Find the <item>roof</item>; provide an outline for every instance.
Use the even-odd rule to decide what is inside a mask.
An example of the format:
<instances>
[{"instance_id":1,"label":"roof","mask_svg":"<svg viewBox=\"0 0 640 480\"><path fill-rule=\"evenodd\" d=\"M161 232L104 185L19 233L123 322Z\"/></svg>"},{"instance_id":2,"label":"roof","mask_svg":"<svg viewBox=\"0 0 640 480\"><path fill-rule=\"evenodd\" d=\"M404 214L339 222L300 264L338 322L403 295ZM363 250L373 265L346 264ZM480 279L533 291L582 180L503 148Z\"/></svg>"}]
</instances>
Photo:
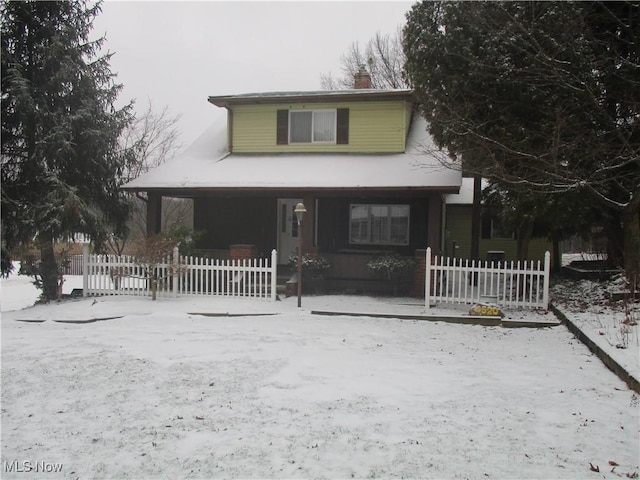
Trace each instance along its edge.
<instances>
[{"instance_id":1,"label":"roof","mask_svg":"<svg viewBox=\"0 0 640 480\"><path fill-rule=\"evenodd\" d=\"M443 192L457 192L461 184L461 175L459 171L445 167L440 160L448 158L444 153L439 154L428 133L426 121L415 114L407 139L406 153L382 154L321 153L230 154L226 149L226 121L214 124L208 130L180 155L153 169L123 186L126 191L161 191L184 195L194 190L211 191L236 190L298 190L303 189L326 190L349 190L360 189L383 190L435 190Z\"/></svg>"},{"instance_id":2,"label":"roof","mask_svg":"<svg viewBox=\"0 0 640 480\"><path fill-rule=\"evenodd\" d=\"M347 90L294 91L288 92L273 92L251 93L235 95L211 96L207 97L209 102L219 107L228 107L232 105L253 104L269 104L286 102L294 100L298 102L306 101L308 102L315 101L319 102L336 101L361 101L395 99L413 100L413 92L409 89L390 89L386 90L378 89L349 89Z\"/></svg>"}]
</instances>

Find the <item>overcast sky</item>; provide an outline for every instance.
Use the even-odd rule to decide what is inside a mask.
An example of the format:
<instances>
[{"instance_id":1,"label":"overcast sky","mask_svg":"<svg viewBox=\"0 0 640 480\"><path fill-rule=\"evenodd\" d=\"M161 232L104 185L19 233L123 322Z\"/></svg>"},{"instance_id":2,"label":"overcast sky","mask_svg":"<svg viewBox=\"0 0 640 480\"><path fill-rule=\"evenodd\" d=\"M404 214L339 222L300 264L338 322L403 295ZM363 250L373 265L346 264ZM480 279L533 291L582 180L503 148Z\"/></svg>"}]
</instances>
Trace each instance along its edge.
<instances>
[{"instance_id":1,"label":"overcast sky","mask_svg":"<svg viewBox=\"0 0 640 480\"><path fill-rule=\"evenodd\" d=\"M225 111L208 103L207 96L257 92L320 89L320 74L331 72L339 77L339 60L353 42L366 43L376 32L393 33L405 23L405 15L413 2L396 1L378 2L351 1L335 2L233 2L201 1L197 2L165 1L158 2L106 1L102 6L102 12L94 21L95 36L106 34L106 49L115 53L111 61L112 71L117 74L117 81L125 85L120 100L135 99L142 111L150 98L157 112L167 105L172 113L183 115L179 126L185 148L212 123L225 115Z\"/></svg>"}]
</instances>

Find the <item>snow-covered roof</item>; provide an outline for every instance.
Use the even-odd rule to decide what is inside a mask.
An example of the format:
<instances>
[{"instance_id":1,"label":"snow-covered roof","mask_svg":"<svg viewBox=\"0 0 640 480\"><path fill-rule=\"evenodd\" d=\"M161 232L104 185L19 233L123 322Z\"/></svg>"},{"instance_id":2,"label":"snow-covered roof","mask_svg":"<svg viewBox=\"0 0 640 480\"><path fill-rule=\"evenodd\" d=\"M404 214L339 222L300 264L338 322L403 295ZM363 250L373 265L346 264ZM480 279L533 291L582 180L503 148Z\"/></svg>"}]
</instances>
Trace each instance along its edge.
<instances>
[{"instance_id":1,"label":"snow-covered roof","mask_svg":"<svg viewBox=\"0 0 640 480\"><path fill-rule=\"evenodd\" d=\"M226 121L214 124L180 155L153 169L123 186L124 189L137 191L198 189L205 190L247 189L263 190L272 189L407 189L457 191L461 184L461 172L442 165L441 160L445 155L438 153L427 131L427 123L416 114L407 138L406 153L388 154L317 153L230 154L226 149Z\"/></svg>"}]
</instances>

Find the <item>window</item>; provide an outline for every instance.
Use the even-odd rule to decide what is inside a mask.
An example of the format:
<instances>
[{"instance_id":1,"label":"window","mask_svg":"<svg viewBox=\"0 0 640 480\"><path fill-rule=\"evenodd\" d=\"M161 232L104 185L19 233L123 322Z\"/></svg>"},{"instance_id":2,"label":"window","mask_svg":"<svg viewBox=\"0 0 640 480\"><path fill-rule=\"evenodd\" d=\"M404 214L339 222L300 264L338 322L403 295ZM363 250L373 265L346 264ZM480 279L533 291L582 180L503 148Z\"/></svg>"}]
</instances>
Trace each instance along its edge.
<instances>
[{"instance_id":1,"label":"window","mask_svg":"<svg viewBox=\"0 0 640 480\"><path fill-rule=\"evenodd\" d=\"M314 110L310 111L291 111L289 121L289 143L318 143L320 142L331 143L335 142L336 134L336 110Z\"/></svg>"},{"instance_id":2,"label":"window","mask_svg":"<svg viewBox=\"0 0 640 480\"><path fill-rule=\"evenodd\" d=\"M409 205L402 205L352 204L350 210L350 244L396 245L409 245L409 221L410 209Z\"/></svg>"},{"instance_id":3,"label":"window","mask_svg":"<svg viewBox=\"0 0 640 480\"><path fill-rule=\"evenodd\" d=\"M481 226L481 239L514 239L515 236L513 231L505 227L496 209L492 208L484 208L482 213Z\"/></svg>"},{"instance_id":4,"label":"window","mask_svg":"<svg viewBox=\"0 0 640 480\"><path fill-rule=\"evenodd\" d=\"M276 145L313 143L349 144L349 108L339 108L337 109L299 110L277 110L277 124Z\"/></svg>"}]
</instances>

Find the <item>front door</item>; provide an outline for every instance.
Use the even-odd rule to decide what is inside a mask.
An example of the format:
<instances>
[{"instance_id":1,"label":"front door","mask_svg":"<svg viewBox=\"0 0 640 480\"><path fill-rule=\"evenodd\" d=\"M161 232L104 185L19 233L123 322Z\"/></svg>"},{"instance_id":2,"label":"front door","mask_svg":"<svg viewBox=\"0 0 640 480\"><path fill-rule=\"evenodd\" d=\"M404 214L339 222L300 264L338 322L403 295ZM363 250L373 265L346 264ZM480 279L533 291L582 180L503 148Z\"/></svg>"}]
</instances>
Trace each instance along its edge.
<instances>
[{"instance_id":1,"label":"front door","mask_svg":"<svg viewBox=\"0 0 640 480\"><path fill-rule=\"evenodd\" d=\"M287 264L290 256L297 254L298 230L298 226L296 216L294 212L296 204L303 201L300 199L278 199L278 264Z\"/></svg>"}]
</instances>

